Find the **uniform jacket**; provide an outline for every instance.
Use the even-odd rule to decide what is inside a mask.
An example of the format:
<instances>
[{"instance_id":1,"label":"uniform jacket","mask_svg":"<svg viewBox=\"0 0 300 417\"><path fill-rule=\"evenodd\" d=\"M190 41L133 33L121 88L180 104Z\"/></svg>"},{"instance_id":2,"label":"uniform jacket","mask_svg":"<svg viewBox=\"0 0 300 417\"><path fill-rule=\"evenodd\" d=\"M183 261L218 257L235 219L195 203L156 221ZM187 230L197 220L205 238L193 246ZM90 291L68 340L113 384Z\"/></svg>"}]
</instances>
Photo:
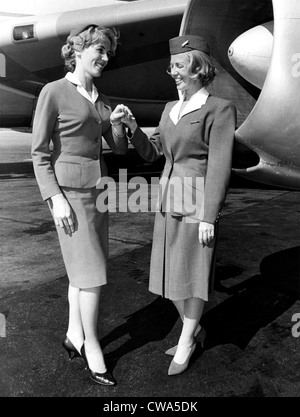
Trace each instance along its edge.
<instances>
[{"instance_id":1,"label":"uniform jacket","mask_svg":"<svg viewBox=\"0 0 300 417\"><path fill-rule=\"evenodd\" d=\"M166 160L165 166L162 173L160 183L170 194L170 212L174 215L194 215L198 220L213 223L218 219L226 194L230 178L234 137L236 125L236 110L233 104L229 101L208 95L205 104L188 112L182 116L176 125L170 116L170 112L178 102L172 102L167 104L162 114L160 122L153 135L149 139L138 127L130 140L141 156L149 161L154 161L164 153ZM197 207L197 211L193 214L185 204L177 205L175 200L179 195L170 192L169 185L174 178L181 180L183 185L183 191L181 195L189 195L188 201L196 202L196 192L203 193L201 207ZM185 178L193 178L193 184L185 183ZM183 207L180 213L177 207Z\"/></svg>"},{"instance_id":2,"label":"uniform jacket","mask_svg":"<svg viewBox=\"0 0 300 417\"><path fill-rule=\"evenodd\" d=\"M60 186L64 186L76 188L90 188L96 186L101 176L102 135L114 153L126 153L128 145L127 138L114 135L111 128L110 121L111 108L108 98L101 93L94 104L78 93L77 86L65 78L47 84L41 91L36 108L33 127L32 154L35 174L43 200L61 192ZM50 150L51 140L54 148Z\"/></svg>"}]
</instances>

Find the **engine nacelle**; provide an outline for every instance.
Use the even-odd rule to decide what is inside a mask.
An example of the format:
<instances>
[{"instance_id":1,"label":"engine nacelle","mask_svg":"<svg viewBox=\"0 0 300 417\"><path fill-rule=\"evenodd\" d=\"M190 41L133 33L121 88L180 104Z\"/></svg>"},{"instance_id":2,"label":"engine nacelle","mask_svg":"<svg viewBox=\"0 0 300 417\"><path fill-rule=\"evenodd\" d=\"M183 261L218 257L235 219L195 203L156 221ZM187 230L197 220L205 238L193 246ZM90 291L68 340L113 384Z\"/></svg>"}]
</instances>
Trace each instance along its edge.
<instances>
[{"instance_id":1,"label":"engine nacelle","mask_svg":"<svg viewBox=\"0 0 300 417\"><path fill-rule=\"evenodd\" d=\"M253 85L262 90L269 68L271 59L273 44L273 37L274 21L261 25L257 26L245 32L237 38L230 46L228 50L228 56L231 63L235 70L245 79Z\"/></svg>"}]
</instances>

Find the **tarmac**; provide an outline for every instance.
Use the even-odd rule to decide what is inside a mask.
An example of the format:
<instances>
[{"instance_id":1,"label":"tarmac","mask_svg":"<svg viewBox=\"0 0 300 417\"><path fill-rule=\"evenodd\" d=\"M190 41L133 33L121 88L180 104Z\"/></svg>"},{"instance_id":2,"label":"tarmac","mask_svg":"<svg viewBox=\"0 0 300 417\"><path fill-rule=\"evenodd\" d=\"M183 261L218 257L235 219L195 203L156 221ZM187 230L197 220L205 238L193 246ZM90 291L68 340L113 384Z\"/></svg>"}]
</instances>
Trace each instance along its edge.
<instances>
[{"instance_id":1,"label":"tarmac","mask_svg":"<svg viewBox=\"0 0 300 417\"><path fill-rule=\"evenodd\" d=\"M127 212L110 213L110 251L108 285L103 288L100 307L99 336L108 366L119 383L114 387L99 386L90 380L82 359L77 358L70 362L60 344L66 330L68 315L67 291L68 281L62 260L54 225L46 204L42 202L33 173L30 157L31 134L8 130L0 130L0 191L1 195L0 216L0 397L93 397L114 399L118 397L143 398L201 399L205 397L300 397L300 220L300 193L246 182L233 175L231 185L221 219L217 256L216 285L206 306L201 322L208 335L203 349L198 346L187 371L178 376L167 376L170 357L164 354L165 350L177 343L181 325L172 303L148 292L149 263L154 219L154 213L149 210L137 213ZM152 166L134 164L134 159L116 159L107 153L107 158L114 175L122 164L147 172L148 178L157 174ZM149 194L148 202L155 197Z\"/></svg>"}]
</instances>

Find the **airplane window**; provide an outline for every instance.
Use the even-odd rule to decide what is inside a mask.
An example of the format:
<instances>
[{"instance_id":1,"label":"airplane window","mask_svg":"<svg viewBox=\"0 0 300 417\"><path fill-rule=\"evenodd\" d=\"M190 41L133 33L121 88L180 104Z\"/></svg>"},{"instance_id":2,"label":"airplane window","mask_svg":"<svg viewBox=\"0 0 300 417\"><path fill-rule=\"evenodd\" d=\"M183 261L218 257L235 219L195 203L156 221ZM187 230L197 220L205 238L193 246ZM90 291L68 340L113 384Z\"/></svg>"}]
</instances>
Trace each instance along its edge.
<instances>
[{"instance_id":1,"label":"airplane window","mask_svg":"<svg viewBox=\"0 0 300 417\"><path fill-rule=\"evenodd\" d=\"M14 27L13 32L13 39L16 41L22 41L31 40L35 38L34 29L34 25L32 24L30 25L18 26Z\"/></svg>"}]
</instances>

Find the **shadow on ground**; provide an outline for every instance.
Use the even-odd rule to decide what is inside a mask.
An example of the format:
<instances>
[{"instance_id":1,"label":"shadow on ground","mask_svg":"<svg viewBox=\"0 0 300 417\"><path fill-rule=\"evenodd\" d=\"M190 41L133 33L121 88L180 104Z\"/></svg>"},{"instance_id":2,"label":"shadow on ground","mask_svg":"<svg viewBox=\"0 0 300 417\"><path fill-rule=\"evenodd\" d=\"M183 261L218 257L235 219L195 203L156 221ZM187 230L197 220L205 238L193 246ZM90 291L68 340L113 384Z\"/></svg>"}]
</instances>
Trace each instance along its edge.
<instances>
[{"instance_id":1,"label":"shadow on ground","mask_svg":"<svg viewBox=\"0 0 300 417\"><path fill-rule=\"evenodd\" d=\"M17 176L23 178L33 178L34 176L32 162L28 161L30 162L0 163L0 179L2 180L9 179L13 178Z\"/></svg>"},{"instance_id":2,"label":"shadow on ground","mask_svg":"<svg viewBox=\"0 0 300 417\"><path fill-rule=\"evenodd\" d=\"M201 321L208 334L205 344L205 351L220 345L231 344L236 346L240 349L245 349L251 340L260 329L265 327L290 308L299 298L299 272L300 246L273 254L263 259L260 266L261 274L256 275L236 285L229 287L225 286L226 280L238 276L241 271L237 266L216 266L216 278L215 291L227 293L229 297L220 304L214 306L204 314ZM101 341L103 347L127 335L131 338L109 354L108 359L114 368L121 357L150 342L162 340L170 333L178 318L178 314L172 303L168 300L159 297L150 304L127 317L126 322L105 336ZM286 327L282 329L274 326L274 330L278 337L285 338L290 334L290 329ZM200 345L194 356L194 360L202 354Z\"/></svg>"}]
</instances>

